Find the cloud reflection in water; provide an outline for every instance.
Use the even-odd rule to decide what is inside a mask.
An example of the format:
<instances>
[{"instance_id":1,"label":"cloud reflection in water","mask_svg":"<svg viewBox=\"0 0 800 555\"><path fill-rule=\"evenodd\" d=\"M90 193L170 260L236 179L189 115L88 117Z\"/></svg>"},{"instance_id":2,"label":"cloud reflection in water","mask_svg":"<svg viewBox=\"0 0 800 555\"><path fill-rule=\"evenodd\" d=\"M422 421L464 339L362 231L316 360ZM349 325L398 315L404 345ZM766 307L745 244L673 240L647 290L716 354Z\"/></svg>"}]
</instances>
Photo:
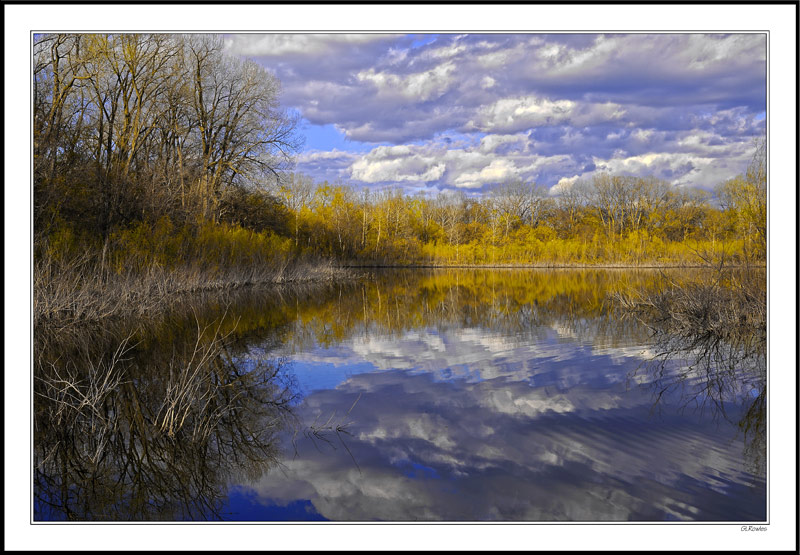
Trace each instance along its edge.
<instances>
[{"instance_id":1,"label":"cloud reflection in water","mask_svg":"<svg viewBox=\"0 0 800 555\"><path fill-rule=\"evenodd\" d=\"M333 520L451 521L508 520L533 521L574 520L765 520L765 482L745 472L735 426L700 413L678 412L667 398L658 413L652 413L652 399L640 374L637 382L627 379L642 364L644 347L632 342L600 347L554 327L534 330L526 337L476 327L459 329L416 329L397 334L362 334L328 348L315 347L293 355L299 383L308 393L299 415L307 421L345 413L358 400L347 420L353 422L341 436L353 459L336 437L329 445L300 438L295 459L286 461L284 472L272 472L256 483L243 486L270 510L308 499L320 516Z\"/></svg>"}]
</instances>

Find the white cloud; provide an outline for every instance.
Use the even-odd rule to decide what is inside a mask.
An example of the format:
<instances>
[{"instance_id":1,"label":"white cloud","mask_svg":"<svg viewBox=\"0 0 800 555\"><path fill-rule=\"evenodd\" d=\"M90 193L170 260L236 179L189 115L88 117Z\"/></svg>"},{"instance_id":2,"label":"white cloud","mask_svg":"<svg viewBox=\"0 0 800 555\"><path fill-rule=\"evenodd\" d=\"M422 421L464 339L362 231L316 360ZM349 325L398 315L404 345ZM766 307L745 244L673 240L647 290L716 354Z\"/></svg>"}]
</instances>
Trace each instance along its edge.
<instances>
[{"instance_id":1,"label":"white cloud","mask_svg":"<svg viewBox=\"0 0 800 555\"><path fill-rule=\"evenodd\" d=\"M529 140L528 134L501 134L487 135L481 139L479 149L483 153L493 153L500 147L504 145L518 145L524 148L524 146L528 144Z\"/></svg>"},{"instance_id":2,"label":"white cloud","mask_svg":"<svg viewBox=\"0 0 800 555\"><path fill-rule=\"evenodd\" d=\"M763 35L753 34L735 34L724 36L710 37L706 35L692 34L688 38L683 57L688 58L688 67L698 70L702 70L727 61L740 62L749 58L762 55L765 44Z\"/></svg>"},{"instance_id":3,"label":"white cloud","mask_svg":"<svg viewBox=\"0 0 800 555\"><path fill-rule=\"evenodd\" d=\"M654 134L654 129L636 129L631 135L632 138L642 143L648 143L652 138Z\"/></svg>"},{"instance_id":4,"label":"white cloud","mask_svg":"<svg viewBox=\"0 0 800 555\"><path fill-rule=\"evenodd\" d=\"M499 183L508 180L516 175L515 166L507 160L501 159L494 160L487 166L483 168L478 172L468 173L463 174L456 178L454 182L456 186L468 188L474 188L489 184Z\"/></svg>"},{"instance_id":5,"label":"white cloud","mask_svg":"<svg viewBox=\"0 0 800 555\"><path fill-rule=\"evenodd\" d=\"M689 154L677 153L656 153L652 152L634 156L628 156L623 152L618 152L615 157L608 159L593 158L597 172L607 172L614 175L620 173L638 175L662 174L666 170L674 171L682 167L694 168L698 164L706 164L712 160L695 157Z\"/></svg>"},{"instance_id":6,"label":"white cloud","mask_svg":"<svg viewBox=\"0 0 800 555\"><path fill-rule=\"evenodd\" d=\"M386 72L377 72L372 68L358 73L357 78L361 81L373 84L378 90L378 94L387 97L395 97L400 96L408 100L423 101L428 101L442 96L456 81L455 71L456 67L454 63L448 62L426 71L403 76Z\"/></svg>"},{"instance_id":7,"label":"white cloud","mask_svg":"<svg viewBox=\"0 0 800 555\"><path fill-rule=\"evenodd\" d=\"M486 69L494 69L501 68L524 58L527 48L524 43L520 43L509 48L501 49L497 49L485 54L478 55L476 59L479 65Z\"/></svg>"},{"instance_id":8,"label":"white cloud","mask_svg":"<svg viewBox=\"0 0 800 555\"><path fill-rule=\"evenodd\" d=\"M504 98L481 110L476 117L468 126L484 131L515 131L543 125L553 125L566 122L575 106L575 102L568 100L560 100L552 101L548 99L534 96Z\"/></svg>"},{"instance_id":9,"label":"white cloud","mask_svg":"<svg viewBox=\"0 0 800 555\"><path fill-rule=\"evenodd\" d=\"M532 152L528 148L530 141L526 134L512 135L489 135L483 138L479 144L447 149L447 144L439 141L419 145L381 146L357 158L350 166L350 177L355 180L371 183L426 183L438 182L440 186L474 190L517 178L536 181L542 172L571 172L575 172L575 163L569 155L561 154L542 156ZM499 154L499 149L505 145L517 146Z\"/></svg>"},{"instance_id":10,"label":"white cloud","mask_svg":"<svg viewBox=\"0 0 800 555\"><path fill-rule=\"evenodd\" d=\"M486 132L513 132L543 126L552 126L569 124L581 127L622 120L626 113L625 109L619 104L609 102L601 103L587 103L564 99L552 100L548 98L532 95L503 98L486 107L480 109L466 127Z\"/></svg>"},{"instance_id":11,"label":"white cloud","mask_svg":"<svg viewBox=\"0 0 800 555\"><path fill-rule=\"evenodd\" d=\"M425 50L420 56L421 59L426 59L439 60L452 58L466 51L467 47L465 45L454 42L453 44L441 47Z\"/></svg>"},{"instance_id":12,"label":"white cloud","mask_svg":"<svg viewBox=\"0 0 800 555\"><path fill-rule=\"evenodd\" d=\"M571 119L572 124L578 126L590 126L604 123L615 122L621 122L628 112L624 107L619 104L608 102L604 103L581 103L577 105Z\"/></svg>"},{"instance_id":13,"label":"white cloud","mask_svg":"<svg viewBox=\"0 0 800 555\"><path fill-rule=\"evenodd\" d=\"M764 37L756 34L634 34L608 36L574 35L440 35L415 43L420 37L374 34L306 34L228 35L229 52L258 57L283 82L283 101L315 124L335 124L348 140L399 145L415 140L414 151L358 154L350 156L309 153L297 160L325 179L334 174L367 183L402 183L407 188L480 188L485 184L515 176L554 184L563 178L591 176L591 159L597 159L608 168L654 172L675 183L688 183L689 178L710 186L744 171L750 138L765 126L755 115L760 114L765 62ZM471 144L443 144L436 139L456 133L472 139ZM347 163L347 174L339 173Z\"/></svg>"},{"instance_id":14,"label":"white cloud","mask_svg":"<svg viewBox=\"0 0 800 555\"><path fill-rule=\"evenodd\" d=\"M570 177L562 177L549 191L549 195L557 195L570 189L579 178L579 175L574 175Z\"/></svg>"},{"instance_id":15,"label":"white cloud","mask_svg":"<svg viewBox=\"0 0 800 555\"><path fill-rule=\"evenodd\" d=\"M688 185L709 188L743 171L747 164L752 150L749 141L727 142L714 133L701 131L670 133L649 129L635 129L630 132L598 136L566 126L560 133L558 142L536 142L526 133L485 135L479 142L435 140L413 145L379 146L364 154L338 151L309 153L301 156L301 162L322 164L327 159L338 168L346 168L349 179L366 183L402 183L407 186L463 189L476 190L517 178L535 181L544 185L554 184L551 194L556 194L578 179L591 179L596 172L604 172L643 176L652 175L680 186ZM598 148L605 149L606 155L577 158L575 153Z\"/></svg>"},{"instance_id":16,"label":"white cloud","mask_svg":"<svg viewBox=\"0 0 800 555\"><path fill-rule=\"evenodd\" d=\"M408 146L387 147L383 145L362 156L351 165L350 169L352 179L369 183L390 182L426 182L439 180L445 172L445 164L441 162L436 154Z\"/></svg>"},{"instance_id":17,"label":"white cloud","mask_svg":"<svg viewBox=\"0 0 800 555\"><path fill-rule=\"evenodd\" d=\"M645 154L630 156L623 156L607 159L594 158L596 170L580 176L586 179L597 172L604 171L613 174L625 174L641 176L653 175L680 187L684 186L712 188L731 176L736 175L747 164L748 154L731 158L719 158L701 155L691 152L650 152Z\"/></svg>"},{"instance_id":18,"label":"white cloud","mask_svg":"<svg viewBox=\"0 0 800 555\"><path fill-rule=\"evenodd\" d=\"M330 151L312 150L301 153L297 159L297 163L310 163L323 161L340 160L353 160L359 157L357 153L350 152L334 149Z\"/></svg>"},{"instance_id":19,"label":"white cloud","mask_svg":"<svg viewBox=\"0 0 800 555\"><path fill-rule=\"evenodd\" d=\"M570 49L565 49L565 56L561 57L563 62L554 67L555 73L560 73L575 72L582 69L593 69L609 61L612 56L623 56L630 51L624 48L621 43L627 38L619 37L607 37L600 34L595 40L591 47L582 50Z\"/></svg>"}]
</instances>

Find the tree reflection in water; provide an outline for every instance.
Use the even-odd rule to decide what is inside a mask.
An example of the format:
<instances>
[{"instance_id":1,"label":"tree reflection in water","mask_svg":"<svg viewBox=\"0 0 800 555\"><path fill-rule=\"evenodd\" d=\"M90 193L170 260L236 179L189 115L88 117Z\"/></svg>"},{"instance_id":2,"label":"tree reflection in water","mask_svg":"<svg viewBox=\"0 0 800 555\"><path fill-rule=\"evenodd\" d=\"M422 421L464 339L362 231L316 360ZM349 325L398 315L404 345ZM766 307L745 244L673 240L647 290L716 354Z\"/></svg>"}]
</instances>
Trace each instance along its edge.
<instances>
[{"instance_id":1,"label":"tree reflection in water","mask_svg":"<svg viewBox=\"0 0 800 555\"><path fill-rule=\"evenodd\" d=\"M621 306L649 327L656 354L644 365L650 378L656 405L669 394L678 394L684 407L712 411L714 415L736 424L744 437L744 453L750 472L760 478L765 478L767 369L767 311L766 272L756 269L747 268L737 271L719 271L700 278L681 280L663 274L660 286L616 296Z\"/></svg>"},{"instance_id":2,"label":"tree reflection in water","mask_svg":"<svg viewBox=\"0 0 800 555\"><path fill-rule=\"evenodd\" d=\"M221 318L216 325L197 326L195 342L175 342L171 349L152 350L144 357L130 335L103 353L90 344L73 349L72 356L46 361L41 355L35 371L34 458L34 505L36 520L204 520L225 518L220 512L231 478L257 478L278 461L275 438L292 420L291 407L295 395L281 360L249 360L244 365L229 352L229 333L222 333Z\"/></svg>"}]
</instances>

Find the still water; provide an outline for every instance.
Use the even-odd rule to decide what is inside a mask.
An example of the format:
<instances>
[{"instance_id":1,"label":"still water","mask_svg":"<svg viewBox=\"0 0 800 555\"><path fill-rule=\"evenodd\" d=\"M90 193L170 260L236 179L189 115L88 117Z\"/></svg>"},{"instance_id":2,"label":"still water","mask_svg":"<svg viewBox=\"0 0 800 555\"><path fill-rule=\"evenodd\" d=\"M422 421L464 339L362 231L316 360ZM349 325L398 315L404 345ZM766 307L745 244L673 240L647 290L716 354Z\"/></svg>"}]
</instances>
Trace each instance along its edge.
<instances>
[{"instance_id":1,"label":"still water","mask_svg":"<svg viewBox=\"0 0 800 555\"><path fill-rule=\"evenodd\" d=\"M35 415L34 517L38 520L61 519L95 520L372 521L766 521L765 443L762 411L753 408L764 380L746 373L719 398L710 398L706 374L673 379L684 363L677 359L656 365L648 327L614 309L610 294L628 287L657 287L654 272L606 271L397 270L374 273L365 280L318 290L253 293L201 303L190 311L139 328L122 347L119 339L132 333L123 325L82 347L53 341L41 348Z\"/></svg>"}]
</instances>

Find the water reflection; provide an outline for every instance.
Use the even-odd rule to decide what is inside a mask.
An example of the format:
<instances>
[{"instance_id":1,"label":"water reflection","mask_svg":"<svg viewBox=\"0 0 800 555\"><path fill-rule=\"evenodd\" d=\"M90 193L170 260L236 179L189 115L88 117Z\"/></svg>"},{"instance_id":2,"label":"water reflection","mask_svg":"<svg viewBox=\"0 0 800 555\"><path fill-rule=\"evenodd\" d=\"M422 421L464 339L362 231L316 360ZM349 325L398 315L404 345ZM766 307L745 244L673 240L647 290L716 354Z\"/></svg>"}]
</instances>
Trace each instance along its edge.
<instances>
[{"instance_id":1,"label":"water reflection","mask_svg":"<svg viewBox=\"0 0 800 555\"><path fill-rule=\"evenodd\" d=\"M250 486L265 507L285 506L299 499L309 500L317 513L331 520L663 520L667 519L750 520L764 518L763 482L742 469L742 450L734 431L698 416L675 413L651 416L651 397L646 391L627 387L625 378L640 365L640 359L620 353L597 354L577 344L556 356L533 357L526 347L506 354L499 373L481 379L445 368L430 373L424 365L404 370L378 369L345 378L335 389L320 389L307 397L302 409L305 416L334 413L361 395L353 411L348 448L358 463L357 470L345 452L322 451L307 443L298 445L299 456L280 477L268 475Z\"/></svg>"},{"instance_id":2,"label":"water reflection","mask_svg":"<svg viewBox=\"0 0 800 555\"><path fill-rule=\"evenodd\" d=\"M677 395L684 409L709 412L712 418L720 418L737 425L744 438L746 458L749 470L756 475L765 476L767 371L766 274L762 269L745 268L737 271L720 271L690 278L662 276L659 287L620 297L620 305L626 308L650 329L653 355L638 371L646 374L657 406L665 395Z\"/></svg>"},{"instance_id":3,"label":"water reflection","mask_svg":"<svg viewBox=\"0 0 800 555\"><path fill-rule=\"evenodd\" d=\"M35 384L36 518L122 519L337 520L523 520L765 520L765 477L751 463L765 454L765 445L743 440L735 422L752 422L746 430L751 438L759 436L757 404L731 397L727 420L687 410L680 389L667 387L654 414L652 393L660 378L681 375L681 357L660 361L658 374L642 371L659 351L646 325L616 313L608 296L627 287L658 287L657 274L645 272L585 271L393 271L322 290L255 294L206 303L202 310L175 315L134 336L113 358L120 334L100 356L83 348L44 348Z\"/></svg>"},{"instance_id":4,"label":"water reflection","mask_svg":"<svg viewBox=\"0 0 800 555\"><path fill-rule=\"evenodd\" d=\"M298 443L298 456L281 476L269 475L238 490L249 492L250 502L238 517L255 519L302 501L313 515L333 520L509 520L532 521L573 520L763 520L766 513L764 476L753 471L753 443L743 444L738 428L701 411L688 411L682 391L668 389L655 399L656 376L641 370L660 353L648 327L622 317L608 303L608 294L625 287L658 285L658 274L601 272L533 273L457 272L395 279L395 286L349 293L321 319L299 319L289 326L281 353L292 355L293 368L308 395L300 409L302 419L341 411L358 395L347 452ZM660 377L680 375L683 360L678 357L660 361ZM748 405L731 397L729 409L734 423Z\"/></svg>"},{"instance_id":5,"label":"water reflection","mask_svg":"<svg viewBox=\"0 0 800 555\"><path fill-rule=\"evenodd\" d=\"M34 509L36 520L207 520L224 518L223 508L230 480L258 479L280 456L275 438L291 419L290 408L294 395L279 360L250 360L245 364L236 361L228 350L229 335L222 334L220 322L196 327L195 340L147 349L133 343L133 336L125 337L113 351L86 343L69 354L48 361L41 357L35 371L34 456Z\"/></svg>"}]
</instances>

